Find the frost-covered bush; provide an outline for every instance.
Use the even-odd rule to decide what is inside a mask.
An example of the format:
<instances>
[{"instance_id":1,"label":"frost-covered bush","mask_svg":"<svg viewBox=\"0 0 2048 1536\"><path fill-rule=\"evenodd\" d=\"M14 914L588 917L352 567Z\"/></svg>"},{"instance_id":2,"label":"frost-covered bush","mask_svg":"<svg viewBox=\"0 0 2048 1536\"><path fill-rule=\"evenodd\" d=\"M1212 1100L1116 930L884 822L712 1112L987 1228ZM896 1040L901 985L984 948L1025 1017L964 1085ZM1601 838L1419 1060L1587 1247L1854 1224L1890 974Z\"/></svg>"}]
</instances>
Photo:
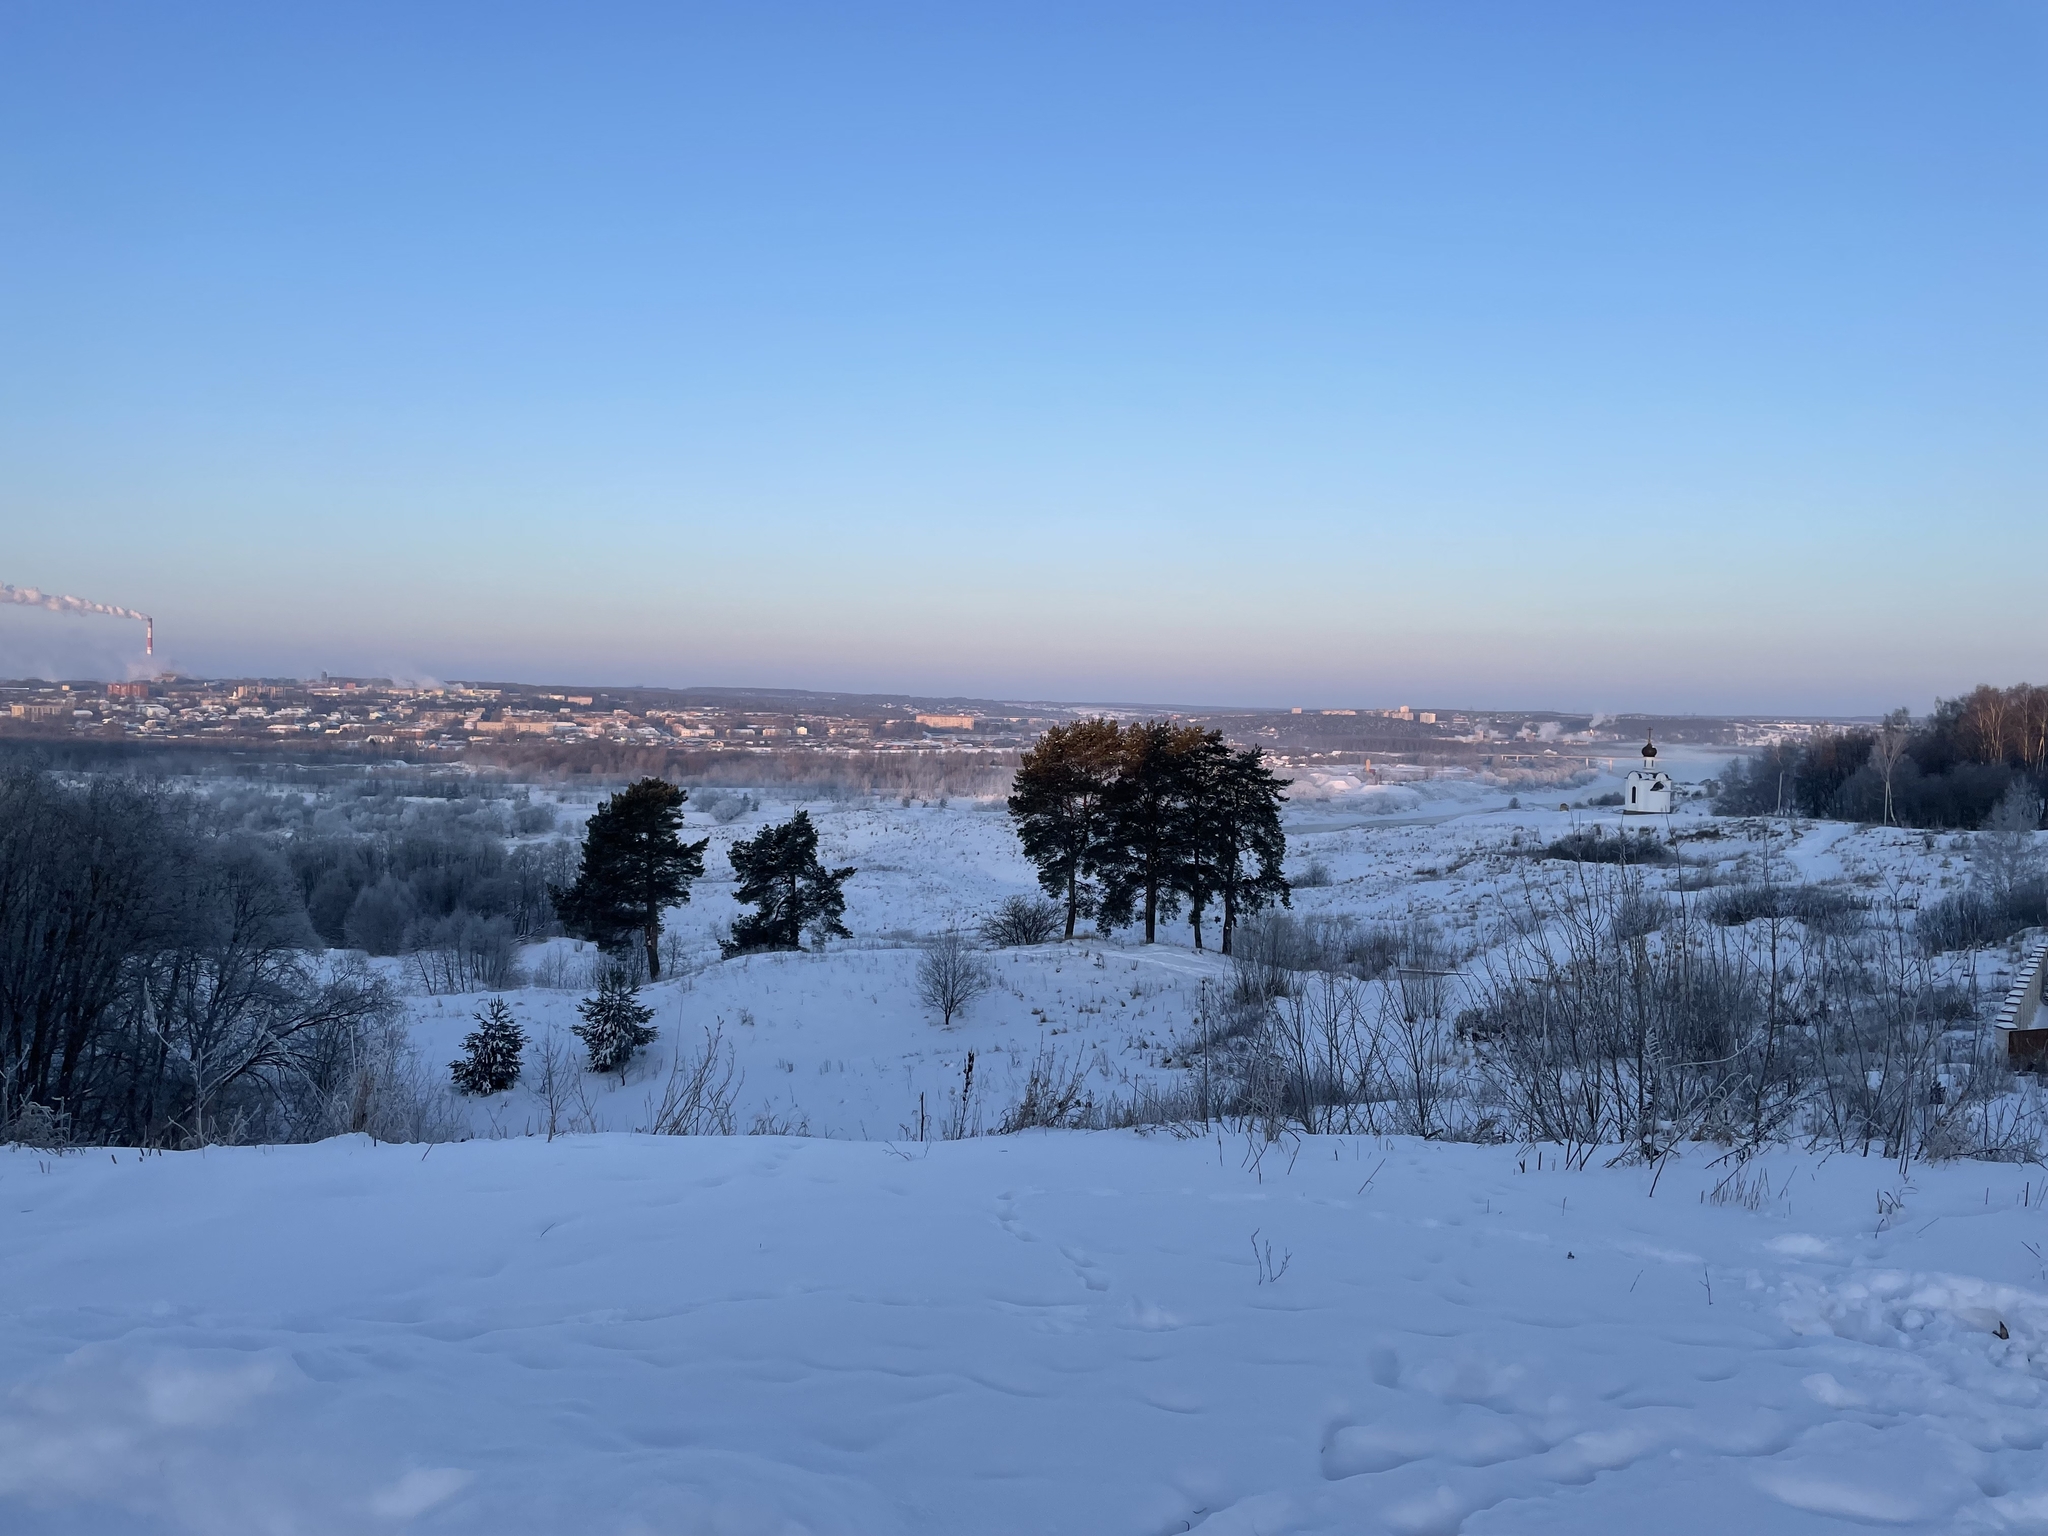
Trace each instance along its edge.
<instances>
[{"instance_id":1,"label":"frost-covered bush","mask_svg":"<svg viewBox=\"0 0 2048 1536\"><path fill-rule=\"evenodd\" d=\"M701 789L691 792L691 802L693 807L709 815L720 825L726 825L759 808L759 802L755 797L741 792L716 789Z\"/></svg>"},{"instance_id":2,"label":"frost-covered bush","mask_svg":"<svg viewBox=\"0 0 2048 1536\"><path fill-rule=\"evenodd\" d=\"M1586 863L1629 865L1655 865L1677 863L1677 853L1645 830L1608 836L1600 826L1595 825L1570 833L1543 848L1542 857Z\"/></svg>"},{"instance_id":3,"label":"frost-covered bush","mask_svg":"<svg viewBox=\"0 0 2048 1536\"><path fill-rule=\"evenodd\" d=\"M1840 933L1854 929L1863 922L1864 905L1849 893L1833 887L1803 884L1746 884L1717 888L1702 899L1701 910L1710 920L1729 927L1772 918L1795 921L1815 931Z\"/></svg>"},{"instance_id":4,"label":"frost-covered bush","mask_svg":"<svg viewBox=\"0 0 2048 1536\"><path fill-rule=\"evenodd\" d=\"M1089 1128L1097 1124L1096 1104L1087 1086L1088 1066L1084 1061L1067 1061L1048 1049L1033 1059L1023 1092L1000 1121L1000 1134L1010 1134L1027 1129Z\"/></svg>"},{"instance_id":5,"label":"frost-covered bush","mask_svg":"<svg viewBox=\"0 0 2048 1536\"><path fill-rule=\"evenodd\" d=\"M1405 928L1383 924L1362 924L1347 916L1300 915L1269 911L1242 920L1234 933L1231 955L1234 996L1244 1001L1285 997L1301 974L1322 970L1340 971L1362 979L1378 978L1396 965L1406 948L1433 949L1439 936L1428 924Z\"/></svg>"},{"instance_id":6,"label":"frost-covered bush","mask_svg":"<svg viewBox=\"0 0 2048 1536\"><path fill-rule=\"evenodd\" d=\"M1318 888L1327 887L1334 883L1334 878L1328 865L1320 856L1313 856L1303 868L1292 879L1292 885L1298 889Z\"/></svg>"},{"instance_id":7,"label":"frost-covered bush","mask_svg":"<svg viewBox=\"0 0 2048 1536\"><path fill-rule=\"evenodd\" d=\"M1922 948L1930 954L1985 948L2005 941L2018 931L2048 922L2048 883L2036 879L2001 893L1986 885L1974 885L1921 905L1915 926Z\"/></svg>"},{"instance_id":8,"label":"frost-covered bush","mask_svg":"<svg viewBox=\"0 0 2048 1536\"><path fill-rule=\"evenodd\" d=\"M1063 912L1059 905L1048 900L1013 894L979 924L980 936L986 944L996 948L1029 946L1047 943L1059 938L1062 932Z\"/></svg>"}]
</instances>

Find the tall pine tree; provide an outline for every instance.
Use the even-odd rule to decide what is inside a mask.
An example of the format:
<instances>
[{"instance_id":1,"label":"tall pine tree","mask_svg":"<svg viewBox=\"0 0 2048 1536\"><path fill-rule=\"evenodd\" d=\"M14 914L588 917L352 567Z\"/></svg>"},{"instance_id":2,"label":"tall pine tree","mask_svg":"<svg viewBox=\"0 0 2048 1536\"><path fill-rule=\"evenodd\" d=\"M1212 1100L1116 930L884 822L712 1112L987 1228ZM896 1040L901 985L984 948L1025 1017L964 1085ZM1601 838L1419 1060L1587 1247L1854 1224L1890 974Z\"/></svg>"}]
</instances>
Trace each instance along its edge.
<instances>
[{"instance_id":1,"label":"tall pine tree","mask_svg":"<svg viewBox=\"0 0 2048 1536\"><path fill-rule=\"evenodd\" d=\"M1286 844L1279 811L1286 783L1265 766L1262 749L1255 747L1242 751L1226 749L1215 759L1203 800L1214 808L1204 817L1204 835L1222 903L1222 952L1229 956L1238 919L1261 910L1275 900L1291 906L1291 890L1283 870Z\"/></svg>"},{"instance_id":2,"label":"tall pine tree","mask_svg":"<svg viewBox=\"0 0 2048 1536\"><path fill-rule=\"evenodd\" d=\"M1117 926L1142 916L1146 943L1155 943L1158 918L1175 914L1185 882L1182 866L1193 852L1192 806L1199 787L1199 761L1207 740L1200 728L1148 720L1123 729L1116 776L1106 800L1108 831L1096 863L1103 879L1102 916L1106 925Z\"/></svg>"},{"instance_id":3,"label":"tall pine tree","mask_svg":"<svg viewBox=\"0 0 2048 1536\"><path fill-rule=\"evenodd\" d=\"M850 937L841 920L844 909L843 883L856 869L826 870L817 857L818 835L806 812L799 810L789 822L766 828L753 839L734 842L728 855L738 882L734 898L757 909L735 921L730 938L721 946L727 956L758 950L798 950L805 929L815 926L822 935Z\"/></svg>"},{"instance_id":4,"label":"tall pine tree","mask_svg":"<svg viewBox=\"0 0 2048 1536\"><path fill-rule=\"evenodd\" d=\"M703 874L703 853L709 839L685 844L680 837L686 792L657 778L646 778L608 799L589 820L578 878L570 888L550 887L558 915L571 933L592 940L609 953L624 948L638 936L644 943L649 977L660 979L659 946L664 908L688 902L690 882Z\"/></svg>"},{"instance_id":5,"label":"tall pine tree","mask_svg":"<svg viewBox=\"0 0 2048 1536\"><path fill-rule=\"evenodd\" d=\"M1078 917L1092 913L1097 895L1089 883L1102 853L1109 823L1107 801L1115 779L1122 738L1116 721L1100 718L1051 727L1022 757L1007 804L1026 856L1038 869L1041 888L1065 905L1065 938L1073 939Z\"/></svg>"}]
</instances>

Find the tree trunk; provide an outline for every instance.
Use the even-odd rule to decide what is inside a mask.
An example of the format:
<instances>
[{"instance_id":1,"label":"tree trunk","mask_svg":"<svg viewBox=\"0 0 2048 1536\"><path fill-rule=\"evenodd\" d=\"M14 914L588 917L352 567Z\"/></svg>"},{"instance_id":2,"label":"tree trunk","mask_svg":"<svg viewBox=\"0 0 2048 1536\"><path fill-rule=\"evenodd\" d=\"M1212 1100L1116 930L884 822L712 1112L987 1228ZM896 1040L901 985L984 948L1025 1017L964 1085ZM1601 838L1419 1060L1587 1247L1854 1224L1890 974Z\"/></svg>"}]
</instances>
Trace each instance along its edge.
<instances>
[{"instance_id":1,"label":"tree trunk","mask_svg":"<svg viewBox=\"0 0 2048 1536\"><path fill-rule=\"evenodd\" d=\"M1074 939L1078 911L1078 862L1069 870L1065 928L1065 939L1070 940Z\"/></svg>"},{"instance_id":2,"label":"tree trunk","mask_svg":"<svg viewBox=\"0 0 2048 1536\"><path fill-rule=\"evenodd\" d=\"M660 924L658 916L644 927L644 937L649 976L651 981L658 981L660 977L660 968L658 950L658 941L660 933Z\"/></svg>"}]
</instances>

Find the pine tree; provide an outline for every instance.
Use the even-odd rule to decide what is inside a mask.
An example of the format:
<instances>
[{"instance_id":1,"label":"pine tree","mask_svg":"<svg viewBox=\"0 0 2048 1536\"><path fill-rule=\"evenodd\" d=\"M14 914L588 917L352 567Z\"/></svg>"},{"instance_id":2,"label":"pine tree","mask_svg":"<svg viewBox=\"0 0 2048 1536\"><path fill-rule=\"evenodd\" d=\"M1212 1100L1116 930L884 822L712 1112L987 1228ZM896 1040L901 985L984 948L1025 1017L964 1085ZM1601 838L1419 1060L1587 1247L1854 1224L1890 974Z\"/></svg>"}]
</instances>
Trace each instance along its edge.
<instances>
[{"instance_id":1,"label":"pine tree","mask_svg":"<svg viewBox=\"0 0 2048 1536\"><path fill-rule=\"evenodd\" d=\"M1113 783L1122 739L1117 722L1098 718L1050 728L1022 757L1007 804L1026 857L1038 868L1042 890L1065 904L1065 938L1073 938L1078 917L1092 914L1097 896L1091 884L1108 826L1107 801Z\"/></svg>"},{"instance_id":2,"label":"pine tree","mask_svg":"<svg viewBox=\"0 0 2048 1536\"><path fill-rule=\"evenodd\" d=\"M579 874L574 886L549 888L558 913L571 933L595 941L602 950L613 953L631 943L636 934L644 942L649 977L660 979L659 943L663 908L688 902L690 882L702 875L705 840L686 845L680 837L686 792L657 778L648 778L609 798L592 817L587 829Z\"/></svg>"},{"instance_id":3,"label":"pine tree","mask_svg":"<svg viewBox=\"0 0 2048 1536\"><path fill-rule=\"evenodd\" d=\"M817 857L818 834L805 811L798 811L789 822L767 828L753 839L734 842L728 856L739 883L734 898L758 909L734 922L731 937L721 945L727 957L756 950L800 950L803 931L815 925L824 935L850 937L841 920L845 904L842 885L855 869L826 870Z\"/></svg>"},{"instance_id":4,"label":"pine tree","mask_svg":"<svg viewBox=\"0 0 2048 1536\"><path fill-rule=\"evenodd\" d=\"M1216 888L1222 900L1222 953L1230 955L1237 921L1277 901L1291 906L1291 890L1283 871L1286 843L1279 812L1286 783L1265 766L1262 749L1255 747L1242 751L1226 751L1215 763L1216 772L1207 795L1215 807L1204 819L1205 837L1217 875Z\"/></svg>"},{"instance_id":5,"label":"pine tree","mask_svg":"<svg viewBox=\"0 0 2048 1536\"><path fill-rule=\"evenodd\" d=\"M1193 853L1192 807L1198 786L1197 766L1207 740L1200 728L1147 720L1124 729L1116 776L1106 799L1108 830L1096 862L1104 883L1100 914L1106 926L1119 926L1142 914L1146 943L1155 942L1158 917L1175 915L1186 880L1182 865Z\"/></svg>"},{"instance_id":6,"label":"pine tree","mask_svg":"<svg viewBox=\"0 0 2048 1536\"><path fill-rule=\"evenodd\" d=\"M479 1027L461 1041L465 1056L450 1064L455 1088L464 1094L483 1095L505 1091L515 1084L520 1074L520 1056L527 1038L502 998L492 998L485 1009L475 1015Z\"/></svg>"},{"instance_id":7,"label":"pine tree","mask_svg":"<svg viewBox=\"0 0 2048 1536\"><path fill-rule=\"evenodd\" d=\"M621 973L612 970L602 978L597 996L584 999L577 1007L584 1021L571 1029L585 1044L591 1070L600 1073L618 1072L622 1075L633 1055L659 1035L650 1024L655 1010L639 1002L636 987Z\"/></svg>"},{"instance_id":8,"label":"pine tree","mask_svg":"<svg viewBox=\"0 0 2048 1536\"><path fill-rule=\"evenodd\" d=\"M1185 782L1185 799L1181 809L1180 855L1168 875L1176 891L1187 900L1194 947L1203 949L1203 919L1210 906L1221 897L1233 860L1233 828L1228 789L1233 754L1218 731L1209 731L1188 746L1182 770Z\"/></svg>"}]
</instances>

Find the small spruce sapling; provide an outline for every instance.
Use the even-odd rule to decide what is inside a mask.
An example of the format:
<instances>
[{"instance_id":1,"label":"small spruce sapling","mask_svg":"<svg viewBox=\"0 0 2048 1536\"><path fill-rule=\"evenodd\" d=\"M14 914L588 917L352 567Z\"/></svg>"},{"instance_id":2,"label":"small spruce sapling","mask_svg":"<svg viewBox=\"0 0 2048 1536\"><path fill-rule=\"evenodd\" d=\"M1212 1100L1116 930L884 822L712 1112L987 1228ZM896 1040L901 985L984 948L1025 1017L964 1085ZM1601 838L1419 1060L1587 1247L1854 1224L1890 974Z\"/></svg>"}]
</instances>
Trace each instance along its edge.
<instances>
[{"instance_id":1,"label":"small spruce sapling","mask_svg":"<svg viewBox=\"0 0 2048 1536\"><path fill-rule=\"evenodd\" d=\"M464 1057L450 1064L455 1088L464 1094L484 1095L505 1091L515 1084L520 1074L520 1057L527 1038L502 998L492 998L485 1009L475 1015L479 1027L463 1038Z\"/></svg>"},{"instance_id":2,"label":"small spruce sapling","mask_svg":"<svg viewBox=\"0 0 2048 1536\"><path fill-rule=\"evenodd\" d=\"M571 1029L584 1043L588 1053L590 1070L602 1073L619 1072L623 1080L626 1067L634 1055L657 1037L658 1031L649 1024L655 1011L637 1000L637 988L623 975L613 970L603 977L597 995L583 1000L577 1007L584 1021Z\"/></svg>"}]
</instances>

